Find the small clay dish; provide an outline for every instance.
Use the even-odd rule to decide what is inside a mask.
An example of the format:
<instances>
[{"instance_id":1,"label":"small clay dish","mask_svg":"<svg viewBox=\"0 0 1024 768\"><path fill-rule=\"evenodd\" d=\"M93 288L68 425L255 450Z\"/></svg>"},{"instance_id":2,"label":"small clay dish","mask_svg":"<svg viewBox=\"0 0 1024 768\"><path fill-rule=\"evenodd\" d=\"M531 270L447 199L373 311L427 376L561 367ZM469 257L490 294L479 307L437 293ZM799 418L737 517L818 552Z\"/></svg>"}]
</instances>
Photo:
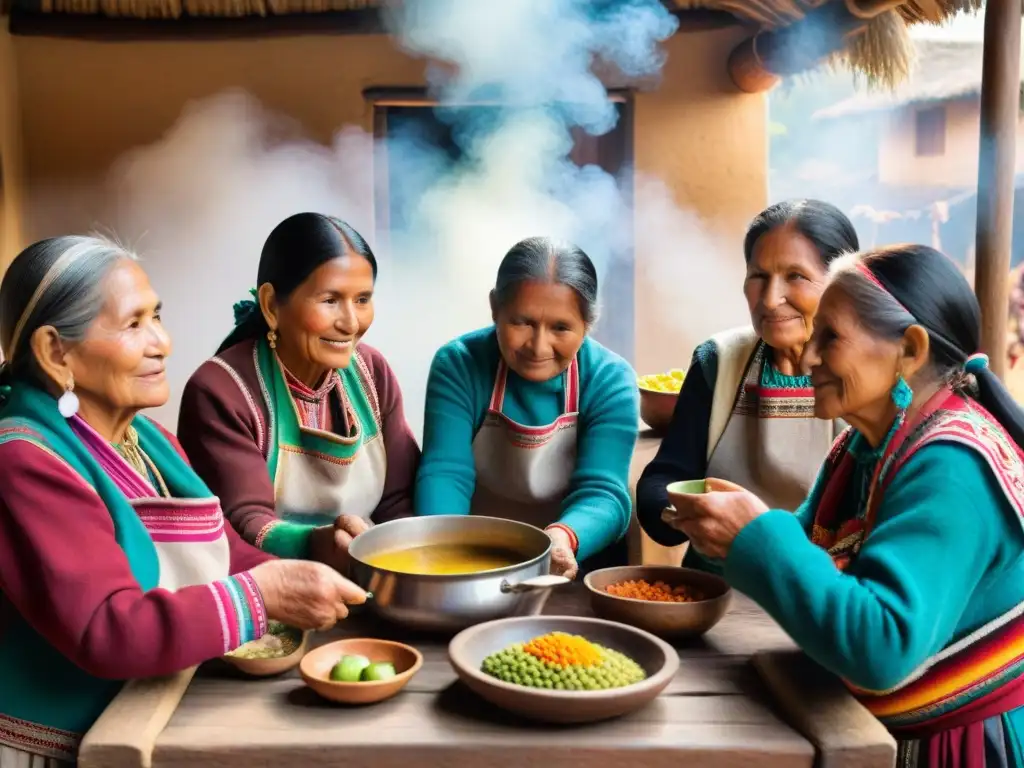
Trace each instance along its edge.
<instances>
[{"instance_id":1,"label":"small clay dish","mask_svg":"<svg viewBox=\"0 0 1024 768\"><path fill-rule=\"evenodd\" d=\"M589 573L584 579L584 584L589 592L592 610L600 617L639 628L663 638L675 640L697 637L707 632L723 618L731 604L732 590L724 579L712 574L693 569L669 566L624 566L602 569ZM703 599L689 602L664 602L622 597L607 593L608 586L639 579L651 584L662 582L671 588L688 587L699 593Z\"/></svg>"},{"instance_id":2,"label":"small clay dish","mask_svg":"<svg viewBox=\"0 0 1024 768\"><path fill-rule=\"evenodd\" d=\"M254 677L268 677L282 674L298 666L307 650L309 633L292 627L283 627L272 634L285 635L295 648L288 655L265 658L247 658L243 656L235 655L239 649L235 652L224 655L221 659L245 674Z\"/></svg>"},{"instance_id":3,"label":"small clay dish","mask_svg":"<svg viewBox=\"0 0 1024 768\"><path fill-rule=\"evenodd\" d=\"M370 638L350 638L329 643L312 650L303 657L299 667L300 674L305 683L320 696L332 702L347 704L370 704L379 702L395 696L423 666L423 655L411 646L392 641ZM375 681L345 682L330 680L331 669L346 655L362 655L374 663L389 662L394 665L396 676L387 680Z\"/></svg>"}]
</instances>

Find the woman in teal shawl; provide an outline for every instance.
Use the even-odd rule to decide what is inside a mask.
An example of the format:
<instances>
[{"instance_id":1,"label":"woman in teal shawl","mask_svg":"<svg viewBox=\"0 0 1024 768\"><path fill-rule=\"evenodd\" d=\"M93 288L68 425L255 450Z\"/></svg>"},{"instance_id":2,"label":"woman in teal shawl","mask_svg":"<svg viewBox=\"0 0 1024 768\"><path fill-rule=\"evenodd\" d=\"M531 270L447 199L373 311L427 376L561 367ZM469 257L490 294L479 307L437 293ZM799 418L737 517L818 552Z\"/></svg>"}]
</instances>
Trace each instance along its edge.
<instances>
[{"instance_id":1,"label":"woman in teal shawl","mask_svg":"<svg viewBox=\"0 0 1024 768\"><path fill-rule=\"evenodd\" d=\"M0 343L5 361L0 369L0 617L0 768L40 768L74 761L80 740L127 679L171 674L228 652L263 635L271 618L304 629L328 628L347 614L346 604L363 602L366 594L324 564L276 559L244 543L224 520L219 503L186 462L173 436L138 412L164 404L170 395L164 368L172 346L160 319L161 303L134 257L118 246L94 237L58 237L33 244L15 258L0 285Z\"/></svg>"}]
</instances>

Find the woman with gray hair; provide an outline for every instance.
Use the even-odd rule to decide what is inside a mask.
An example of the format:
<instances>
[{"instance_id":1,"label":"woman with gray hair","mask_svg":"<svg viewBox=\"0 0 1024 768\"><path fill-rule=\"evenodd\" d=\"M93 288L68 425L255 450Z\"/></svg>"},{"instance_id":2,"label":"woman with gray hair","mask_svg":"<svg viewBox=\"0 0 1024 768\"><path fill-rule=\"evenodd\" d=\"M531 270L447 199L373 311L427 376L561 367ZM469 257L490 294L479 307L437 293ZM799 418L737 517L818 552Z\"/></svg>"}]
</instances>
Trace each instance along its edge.
<instances>
[{"instance_id":1,"label":"woman with gray hair","mask_svg":"<svg viewBox=\"0 0 1024 768\"><path fill-rule=\"evenodd\" d=\"M841 259L832 267L805 354L814 388L816 414L823 419L841 418L851 425L836 442L810 494L794 513L770 507L744 488L709 479L709 494L673 497L675 509L665 513L665 522L685 532L700 553L723 560L726 580L762 605L810 656L843 679L856 697L888 727L900 744L897 765L957 768L1024 766L1024 414L979 353L980 313L973 291L954 263L932 248L908 244Z\"/></svg>"},{"instance_id":2,"label":"woman with gray hair","mask_svg":"<svg viewBox=\"0 0 1024 768\"><path fill-rule=\"evenodd\" d=\"M0 768L37 768L74 761L79 741L127 679L171 674L231 651L265 634L270 619L304 629L328 628L347 614L347 604L364 602L365 593L323 564L276 559L243 542L225 521L217 499L191 469L173 437L139 411L164 404L169 394L164 368L172 343L160 320L161 304L135 257L113 243L92 237L58 237L32 244L13 260L0 286L0 341L5 359L0 374L0 631Z\"/></svg>"},{"instance_id":3,"label":"woman with gray hair","mask_svg":"<svg viewBox=\"0 0 1024 768\"><path fill-rule=\"evenodd\" d=\"M750 312L750 324L719 333L696 348L669 426L656 455L641 475L636 490L638 523L658 545L673 547L686 543L685 535L662 522L662 513L670 505L667 486L678 481L699 480L712 474L745 486L776 507L796 506L804 499L832 442L845 425L814 418L814 390L800 361L824 287L829 264L842 255L859 249L857 234L850 220L837 207L820 200L802 199L773 203L753 219L743 240L746 271L743 288ZM705 559L692 547L688 547L683 563L686 567L717 572L721 564Z\"/></svg>"},{"instance_id":4,"label":"woman with gray hair","mask_svg":"<svg viewBox=\"0 0 1024 768\"><path fill-rule=\"evenodd\" d=\"M518 242L503 258L490 298L493 325L456 338L436 352L427 383L423 454L414 497L417 514L482 514L519 520L546 529L552 540L552 572L574 578L581 562L584 568L625 556L624 539L631 517L628 475L639 423L638 393L631 365L587 335L596 319L598 283L596 269L579 247L538 237Z\"/></svg>"}]
</instances>

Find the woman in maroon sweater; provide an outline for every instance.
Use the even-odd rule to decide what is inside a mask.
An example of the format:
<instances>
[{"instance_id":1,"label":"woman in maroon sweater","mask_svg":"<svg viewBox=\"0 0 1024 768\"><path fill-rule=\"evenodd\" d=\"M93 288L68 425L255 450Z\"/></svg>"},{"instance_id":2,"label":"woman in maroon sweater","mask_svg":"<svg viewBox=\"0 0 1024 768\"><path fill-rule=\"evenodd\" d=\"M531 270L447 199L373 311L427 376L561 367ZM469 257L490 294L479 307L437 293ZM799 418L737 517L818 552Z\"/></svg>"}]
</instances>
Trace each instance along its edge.
<instances>
[{"instance_id":1,"label":"woman in maroon sweater","mask_svg":"<svg viewBox=\"0 0 1024 768\"><path fill-rule=\"evenodd\" d=\"M372 523L412 515L411 495L421 451L405 419L400 388L382 354L360 341L374 320L373 293L377 269L376 259L364 239L342 220L314 213L301 213L284 220L270 234L261 253L254 300L236 304L236 326L213 358L202 365L185 386L177 434L196 470L220 498L226 515L243 538L263 550L282 556L313 559L344 569L348 543Z\"/></svg>"},{"instance_id":2,"label":"woman in maroon sweater","mask_svg":"<svg viewBox=\"0 0 1024 768\"><path fill-rule=\"evenodd\" d=\"M127 679L168 675L224 654L264 634L270 618L304 629L325 629L347 614L346 603L363 602L366 594L323 564L294 560L278 560L242 541L225 521L217 499L191 469L173 438L138 411L164 404L169 395L164 366L172 344L160 321L160 302L131 253L98 238L58 237L33 244L14 259L0 285L0 341L6 361L0 369L0 768L42 768L74 761L79 741Z\"/></svg>"}]
</instances>

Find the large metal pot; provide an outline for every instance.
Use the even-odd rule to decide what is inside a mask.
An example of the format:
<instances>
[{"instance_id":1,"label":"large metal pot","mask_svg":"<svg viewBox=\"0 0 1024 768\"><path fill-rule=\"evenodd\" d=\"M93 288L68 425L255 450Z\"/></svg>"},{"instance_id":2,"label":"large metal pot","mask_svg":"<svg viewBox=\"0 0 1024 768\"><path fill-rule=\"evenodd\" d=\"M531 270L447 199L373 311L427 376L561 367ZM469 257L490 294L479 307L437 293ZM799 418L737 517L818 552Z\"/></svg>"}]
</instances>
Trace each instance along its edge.
<instances>
[{"instance_id":1,"label":"large metal pot","mask_svg":"<svg viewBox=\"0 0 1024 768\"><path fill-rule=\"evenodd\" d=\"M354 580L373 595L367 605L379 616L407 627L428 631L457 631L484 621L516 615L538 614L552 587L569 582L562 578L549 576L551 543L545 531L527 524L504 519L471 515L447 515L404 518L376 526L356 537L350 547ZM522 561L512 566L480 573L453 575L418 575L399 573L373 566L366 561L375 554L431 544L475 544L506 549L521 553Z\"/></svg>"}]
</instances>

